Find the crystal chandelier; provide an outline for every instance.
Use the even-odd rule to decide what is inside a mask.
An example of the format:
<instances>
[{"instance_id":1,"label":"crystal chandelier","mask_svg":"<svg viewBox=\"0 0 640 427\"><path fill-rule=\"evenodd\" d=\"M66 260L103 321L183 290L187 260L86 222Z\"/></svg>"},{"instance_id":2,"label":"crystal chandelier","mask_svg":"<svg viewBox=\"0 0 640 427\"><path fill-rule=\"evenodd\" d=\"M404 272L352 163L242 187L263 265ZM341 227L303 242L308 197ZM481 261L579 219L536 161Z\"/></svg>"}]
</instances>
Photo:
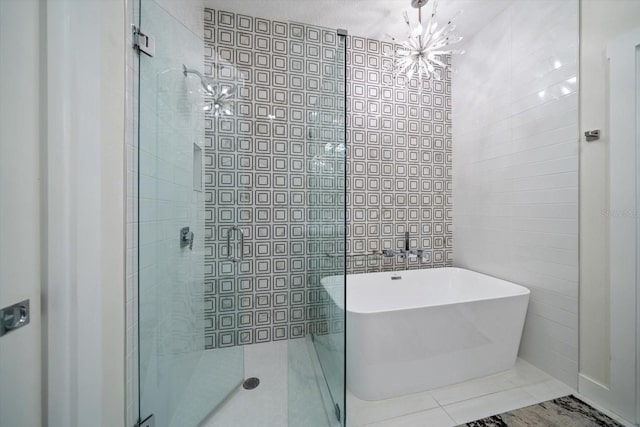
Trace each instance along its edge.
<instances>
[{"instance_id":1,"label":"crystal chandelier","mask_svg":"<svg viewBox=\"0 0 640 427\"><path fill-rule=\"evenodd\" d=\"M422 23L422 7L426 5L429 0L411 0L411 6L418 9L418 21L417 25L412 25L406 11L403 15L409 30L408 38L402 42L392 37L394 48L389 54L393 59L393 70L396 77L404 74L409 81L416 74L419 79L433 77L437 80L441 80L442 74L448 67L442 55L463 54L465 51L452 49L448 47L461 41L462 37L454 35L456 27L453 21L461 14L462 9L442 27L436 20L438 0L434 0L431 16L426 23Z\"/></svg>"}]
</instances>

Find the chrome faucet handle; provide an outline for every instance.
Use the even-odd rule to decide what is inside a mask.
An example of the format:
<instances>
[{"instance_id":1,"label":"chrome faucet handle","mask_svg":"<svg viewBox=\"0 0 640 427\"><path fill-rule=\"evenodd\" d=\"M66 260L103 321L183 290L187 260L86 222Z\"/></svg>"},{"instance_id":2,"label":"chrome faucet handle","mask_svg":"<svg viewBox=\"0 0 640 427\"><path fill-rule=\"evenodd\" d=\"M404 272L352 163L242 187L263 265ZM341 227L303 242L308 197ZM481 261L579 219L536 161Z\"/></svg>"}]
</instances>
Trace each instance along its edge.
<instances>
[{"instance_id":1,"label":"chrome faucet handle","mask_svg":"<svg viewBox=\"0 0 640 427\"><path fill-rule=\"evenodd\" d=\"M389 249L383 249L382 252L383 257L388 258L392 257L395 255L393 250Z\"/></svg>"},{"instance_id":2,"label":"chrome faucet handle","mask_svg":"<svg viewBox=\"0 0 640 427\"><path fill-rule=\"evenodd\" d=\"M424 252L424 250L422 249L416 249L408 251L409 255L414 255L420 258L421 258Z\"/></svg>"}]
</instances>

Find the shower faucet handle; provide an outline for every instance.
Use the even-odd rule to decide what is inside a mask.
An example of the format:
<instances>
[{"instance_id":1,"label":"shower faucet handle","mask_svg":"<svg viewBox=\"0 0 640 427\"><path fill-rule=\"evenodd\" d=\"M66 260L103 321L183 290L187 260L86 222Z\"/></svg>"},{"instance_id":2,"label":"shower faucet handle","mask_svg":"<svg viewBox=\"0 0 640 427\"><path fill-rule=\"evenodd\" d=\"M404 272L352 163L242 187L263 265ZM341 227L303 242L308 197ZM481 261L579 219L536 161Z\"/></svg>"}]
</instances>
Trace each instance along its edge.
<instances>
[{"instance_id":1,"label":"shower faucet handle","mask_svg":"<svg viewBox=\"0 0 640 427\"><path fill-rule=\"evenodd\" d=\"M190 227L183 227L180 231L180 248L184 248L184 247L188 246L191 251L193 249L194 233L190 231Z\"/></svg>"}]
</instances>

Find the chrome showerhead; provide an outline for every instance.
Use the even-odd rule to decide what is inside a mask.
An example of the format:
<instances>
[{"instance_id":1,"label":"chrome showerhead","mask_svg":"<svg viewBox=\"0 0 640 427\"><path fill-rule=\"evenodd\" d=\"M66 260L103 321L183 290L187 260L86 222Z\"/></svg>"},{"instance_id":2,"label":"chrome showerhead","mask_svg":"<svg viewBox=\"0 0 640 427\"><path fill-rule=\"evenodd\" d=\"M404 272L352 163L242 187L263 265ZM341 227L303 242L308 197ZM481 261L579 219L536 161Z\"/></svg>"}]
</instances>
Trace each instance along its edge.
<instances>
[{"instance_id":1,"label":"chrome showerhead","mask_svg":"<svg viewBox=\"0 0 640 427\"><path fill-rule=\"evenodd\" d=\"M189 74L194 74L200 78L201 85L206 92L211 95L215 96L217 90L218 84L212 79L205 76L198 71L193 69L189 69L183 64L183 73L185 77Z\"/></svg>"}]
</instances>

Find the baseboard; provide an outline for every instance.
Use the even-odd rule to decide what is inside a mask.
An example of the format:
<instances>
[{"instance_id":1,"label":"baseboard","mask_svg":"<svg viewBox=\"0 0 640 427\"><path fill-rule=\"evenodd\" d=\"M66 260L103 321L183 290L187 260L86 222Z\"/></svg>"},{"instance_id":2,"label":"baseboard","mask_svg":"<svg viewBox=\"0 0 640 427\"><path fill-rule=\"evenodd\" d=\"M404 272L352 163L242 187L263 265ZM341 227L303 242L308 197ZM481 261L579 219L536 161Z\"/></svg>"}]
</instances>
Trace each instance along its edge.
<instances>
[{"instance_id":1,"label":"baseboard","mask_svg":"<svg viewBox=\"0 0 640 427\"><path fill-rule=\"evenodd\" d=\"M600 403L605 406L611 406L612 400L611 390L606 386L596 381L589 377L579 373L578 378L578 392L587 398Z\"/></svg>"},{"instance_id":2,"label":"baseboard","mask_svg":"<svg viewBox=\"0 0 640 427\"><path fill-rule=\"evenodd\" d=\"M582 374L578 374L578 392L577 397L584 401L596 409L600 411L627 427L634 427L638 425L627 420L612 410L616 406L613 402L613 395L610 389L606 386Z\"/></svg>"}]
</instances>

